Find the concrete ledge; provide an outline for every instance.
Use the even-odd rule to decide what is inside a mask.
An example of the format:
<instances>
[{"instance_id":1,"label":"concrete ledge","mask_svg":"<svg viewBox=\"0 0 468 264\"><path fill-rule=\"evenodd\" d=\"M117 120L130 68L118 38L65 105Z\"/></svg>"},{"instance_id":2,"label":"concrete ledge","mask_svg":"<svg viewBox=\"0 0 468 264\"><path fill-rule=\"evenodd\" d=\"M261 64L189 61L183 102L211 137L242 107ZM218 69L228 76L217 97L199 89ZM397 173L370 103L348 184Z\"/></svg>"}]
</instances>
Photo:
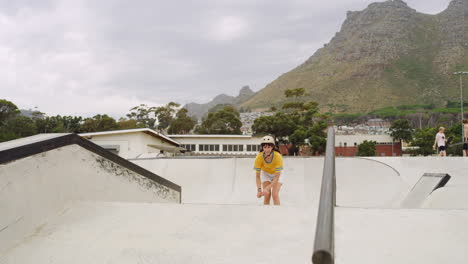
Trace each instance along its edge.
<instances>
[{"instance_id":1,"label":"concrete ledge","mask_svg":"<svg viewBox=\"0 0 468 264\"><path fill-rule=\"evenodd\" d=\"M69 145L76 144L88 150L139 174L148 178L160 184L179 192L181 192L181 188L180 186L157 175L121 157L106 150L98 145L86 140L75 134L64 134L66 135L56 137L33 143L7 149L0 151L0 164L4 164L10 162L23 158L62 147Z\"/></svg>"}]
</instances>

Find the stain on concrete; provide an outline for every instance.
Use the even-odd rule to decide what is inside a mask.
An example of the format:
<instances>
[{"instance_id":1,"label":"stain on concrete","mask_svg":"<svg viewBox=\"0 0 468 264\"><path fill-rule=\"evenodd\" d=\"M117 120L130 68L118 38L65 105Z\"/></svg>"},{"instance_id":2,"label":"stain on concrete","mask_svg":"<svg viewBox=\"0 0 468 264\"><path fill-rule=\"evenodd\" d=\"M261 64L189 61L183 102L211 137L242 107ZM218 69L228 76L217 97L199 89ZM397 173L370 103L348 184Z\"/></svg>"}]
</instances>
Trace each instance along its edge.
<instances>
[{"instance_id":1,"label":"stain on concrete","mask_svg":"<svg viewBox=\"0 0 468 264\"><path fill-rule=\"evenodd\" d=\"M109 160L99 156L95 156L95 159L99 167L105 171L114 175L125 178L130 182L135 182L142 187L150 191L159 197L165 200L180 202L178 197L180 197L178 192L163 185L158 183L153 180L141 175L134 172L124 167Z\"/></svg>"}]
</instances>

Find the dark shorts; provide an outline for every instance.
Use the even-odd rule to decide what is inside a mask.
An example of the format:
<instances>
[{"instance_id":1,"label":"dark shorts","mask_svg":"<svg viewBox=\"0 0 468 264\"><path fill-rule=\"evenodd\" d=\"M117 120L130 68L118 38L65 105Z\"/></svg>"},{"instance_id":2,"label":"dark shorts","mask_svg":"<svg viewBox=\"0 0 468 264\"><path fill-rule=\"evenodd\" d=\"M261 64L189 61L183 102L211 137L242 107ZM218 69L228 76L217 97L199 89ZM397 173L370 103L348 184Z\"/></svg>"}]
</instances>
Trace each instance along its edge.
<instances>
[{"instance_id":1,"label":"dark shorts","mask_svg":"<svg viewBox=\"0 0 468 264\"><path fill-rule=\"evenodd\" d=\"M464 143L463 146L463 150L468 150L468 143Z\"/></svg>"},{"instance_id":2,"label":"dark shorts","mask_svg":"<svg viewBox=\"0 0 468 264\"><path fill-rule=\"evenodd\" d=\"M444 146L440 146L438 147L439 153L441 151L445 151L446 149L446 147Z\"/></svg>"}]
</instances>

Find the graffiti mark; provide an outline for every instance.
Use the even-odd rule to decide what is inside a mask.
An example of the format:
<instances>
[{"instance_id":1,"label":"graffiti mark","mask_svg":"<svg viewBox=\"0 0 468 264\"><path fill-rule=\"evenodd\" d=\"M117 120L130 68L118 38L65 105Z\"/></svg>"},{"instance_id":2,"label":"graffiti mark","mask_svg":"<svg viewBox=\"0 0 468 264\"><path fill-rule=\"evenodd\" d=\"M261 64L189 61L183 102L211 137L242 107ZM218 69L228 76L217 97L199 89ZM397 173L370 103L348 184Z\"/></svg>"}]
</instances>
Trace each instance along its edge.
<instances>
[{"instance_id":1,"label":"graffiti mark","mask_svg":"<svg viewBox=\"0 0 468 264\"><path fill-rule=\"evenodd\" d=\"M96 161L100 168L114 175L125 178L130 182L136 182L140 185L156 194L157 196L162 198L168 201L168 199L178 201L178 194L173 190L154 181L150 179L140 175L128 169L109 160L102 157L95 157Z\"/></svg>"}]
</instances>

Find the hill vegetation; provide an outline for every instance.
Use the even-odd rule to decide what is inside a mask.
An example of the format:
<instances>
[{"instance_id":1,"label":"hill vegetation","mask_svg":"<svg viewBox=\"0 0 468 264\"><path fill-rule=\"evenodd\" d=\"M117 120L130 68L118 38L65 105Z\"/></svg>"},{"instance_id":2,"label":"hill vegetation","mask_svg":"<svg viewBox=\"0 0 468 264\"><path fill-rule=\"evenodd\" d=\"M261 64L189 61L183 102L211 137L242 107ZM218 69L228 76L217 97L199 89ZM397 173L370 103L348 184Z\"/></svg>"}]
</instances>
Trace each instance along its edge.
<instances>
[{"instance_id":1,"label":"hill vegetation","mask_svg":"<svg viewBox=\"0 0 468 264\"><path fill-rule=\"evenodd\" d=\"M467 41L461 33L468 24L468 19L463 20L463 12L458 11L466 7L461 0L453 0L446 10L436 15L418 13L401 0L391 0L383 2L370 4L365 10L348 13L340 31L334 36L332 40L302 64L290 71L280 76L238 107L260 110L281 106L284 102L284 90L302 88L306 91L304 100L318 101L320 109L335 113L349 113L370 112L376 109L404 105L420 105L425 104L434 105L438 108L445 107L448 101L455 101L459 96L458 78L452 73L461 70L468 71Z\"/></svg>"}]
</instances>

